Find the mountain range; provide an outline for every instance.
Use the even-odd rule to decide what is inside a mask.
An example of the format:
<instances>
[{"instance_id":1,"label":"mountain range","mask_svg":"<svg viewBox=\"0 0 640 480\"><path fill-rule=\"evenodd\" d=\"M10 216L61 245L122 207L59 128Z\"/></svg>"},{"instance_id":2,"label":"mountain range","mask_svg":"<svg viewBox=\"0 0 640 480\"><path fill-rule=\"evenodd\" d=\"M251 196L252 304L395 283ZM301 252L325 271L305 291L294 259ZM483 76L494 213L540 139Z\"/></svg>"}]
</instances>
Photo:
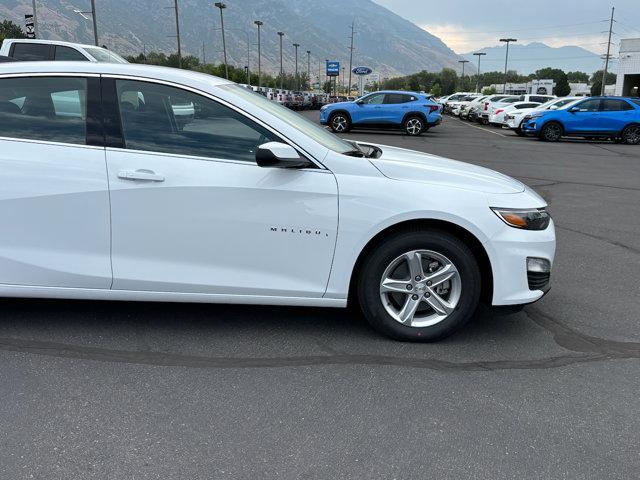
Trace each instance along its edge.
<instances>
[{"instance_id":1,"label":"mountain range","mask_svg":"<svg viewBox=\"0 0 640 480\"><path fill-rule=\"evenodd\" d=\"M246 65L248 56L251 69L257 69L257 30L254 20L262 21L261 33L262 69L271 73L279 71L279 31L285 32L283 61L287 71L292 71L295 63L294 42L299 44L299 69L307 69L307 50L311 51L311 70L314 74L325 59L341 61L348 69L351 21L355 20L354 65L367 65L382 77L413 73L421 70L438 71L444 67L458 68L459 57L438 38L405 19L369 0L227 0L224 18L229 63L239 66ZM176 51L174 0L97 0L96 10L100 43L121 54L136 54L145 51L172 53ZM223 57L220 24L220 13L211 0L178 0L183 53L204 56L208 62L221 62ZM38 21L41 38L93 43L92 23L73 10L91 11L90 0L37 0ZM25 13L31 13L31 0L0 0L0 19L8 19L22 25Z\"/></svg>"},{"instance_id":2,"label":"mountain range","mask_svg":"<svg viewBox=\"0 0 640 480\"><path fill-rule=\"evenodd\" d=\"M540 42L525 44L512 43L509 47L509 70L515 70L522 74L530 74L541 68L548 67L557 68L567 71L583 71L590 74L602 68L604 64L599 55L578 46L552 47ZM477 67L477 57L472 54L475 52L483 52L488 55L482 57L481 64L482 71L502 71L504 67L506 45L478 49L461 55L466 59L471 61L472 71Z\"/></svg>"}]
</instances>

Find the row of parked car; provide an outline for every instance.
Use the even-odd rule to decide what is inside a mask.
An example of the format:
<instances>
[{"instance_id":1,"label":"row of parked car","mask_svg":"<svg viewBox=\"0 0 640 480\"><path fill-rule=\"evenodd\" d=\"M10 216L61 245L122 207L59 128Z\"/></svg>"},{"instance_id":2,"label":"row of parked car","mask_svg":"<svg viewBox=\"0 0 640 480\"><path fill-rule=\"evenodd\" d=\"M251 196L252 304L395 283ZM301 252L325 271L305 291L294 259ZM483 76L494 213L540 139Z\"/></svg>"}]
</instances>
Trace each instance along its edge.
<instances>
[{"instance_id":1,"label":"row of parked car","mask_svg":"<svg viewBox=\"0 0 640 480\"><path fill-rule=\"evenodd\" d=\"M546 141L557 141L566 136L575 136L589 139L604 138L629 144L640 144L640 99L623 97L561 97L531 94L523 95L485 95L474 93L460 92L440 99L444 111L461 119L511 130L521 136L535 136Z\"/></svg>"},{"instance_id":2,"label":"row of parked car","mask_svg":"<svg viewBox=\"0 0 640 480\"><path fill-rule=\"evenodd\" d=\"M329 104L350 101L354 101L356 97L340 96L332 95L324 93L319 93L307 91L294 91L290 90L273 88L252 86L247 84L241 84L242 86L262 95L268 99L289 108L296 110L308 110L319 109L323 106Z\"/></svg>"}]
</instances>

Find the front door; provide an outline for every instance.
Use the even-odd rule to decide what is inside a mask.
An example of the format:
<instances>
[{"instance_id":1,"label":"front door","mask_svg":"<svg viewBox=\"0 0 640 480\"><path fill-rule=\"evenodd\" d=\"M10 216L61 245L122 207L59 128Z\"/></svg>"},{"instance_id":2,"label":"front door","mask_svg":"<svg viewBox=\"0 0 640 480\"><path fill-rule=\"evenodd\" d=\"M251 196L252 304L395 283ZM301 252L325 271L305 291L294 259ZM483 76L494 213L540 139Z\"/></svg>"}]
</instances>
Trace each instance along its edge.
<instances>
[{"instance_id":1,"label":"front door","mask_svg":"<svg viewBox=\"0 0 640 480\"><path fill-rule=\"evenodd\" d=\"M575 105L567 112L565 124L565 131L567 134L582 133L597 133L600 128L600 99L589 99Z\"/></svg>"},{"instance_id":2,"label":"front door","mask_svg":"<svg viewBox=\"0 0 640 480\"><path fill-rule=\"evenodd\" d=\"M89 83L99 103L99 78L62 77L0 78L0 216L3 228L0 237L0 284L108 289L111 284L109 200L104 147L87 146L87 100Z\"/></svg>"},{"instance_id":3,"label":"front door","mask_svg":"<svg viewBox=\"0 0 640 480\"><path fill-rule=\"evenodd\" d=\"M275 134L231 108L211 99L179 88L139 81L116 80L116 88L126 148L107 148L107 159L110 183L113 237L112 256L114 276L113 289L239 295L321 297L326 289L337 233L337 183L332 173L323 169L292 170L260 167L255 164L255 147L269 141L282 141Z\"/></svg>"},{"instance_id":4,"label":"front door","mask_svg":"<svg viewBox=\"0 0 640 480\"><path fill-rule=\"evenodd\" d=\"M374 93L359 100L351 113L352 123L357 124L378 124L384 122L384 111L383 107L385 95L384 93Z\"/></svg>"}]
</instances>

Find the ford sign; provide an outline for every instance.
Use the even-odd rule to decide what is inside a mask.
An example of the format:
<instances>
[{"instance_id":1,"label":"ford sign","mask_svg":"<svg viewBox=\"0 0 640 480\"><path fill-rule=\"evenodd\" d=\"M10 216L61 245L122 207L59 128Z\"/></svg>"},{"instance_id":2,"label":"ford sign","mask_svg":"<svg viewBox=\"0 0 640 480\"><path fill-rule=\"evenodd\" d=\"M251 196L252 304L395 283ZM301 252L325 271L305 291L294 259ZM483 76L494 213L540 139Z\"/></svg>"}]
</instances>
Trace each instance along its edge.
<instances>
[{"instance_id":1,"label":"ford sign","mask_svg":"<svg viewBox=\"0 0 640 480\"><path fill-rule=\"evenodd\" d=\"M352 72L356 75L368 75L372 73L372 69L368 67L363 66L359 66L354 68L353 67Z\"/></svg>"}]
</instances>

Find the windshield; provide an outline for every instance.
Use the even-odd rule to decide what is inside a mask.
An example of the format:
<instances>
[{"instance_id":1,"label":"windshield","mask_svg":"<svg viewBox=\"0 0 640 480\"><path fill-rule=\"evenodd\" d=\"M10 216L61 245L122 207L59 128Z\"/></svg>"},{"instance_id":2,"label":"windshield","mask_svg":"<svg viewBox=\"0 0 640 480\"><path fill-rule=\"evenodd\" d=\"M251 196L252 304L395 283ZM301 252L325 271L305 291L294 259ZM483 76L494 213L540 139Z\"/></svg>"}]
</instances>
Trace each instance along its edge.
<instances>
[{"instance_id":1,"label":"windshield","mask_svg":"<svg viewBox=\"0 0 640 480\"><path fill-rule=\"evenodd\" d=\"M228 84L218 87L235 94L259 108L268 112L295 129L306 135L327 148L341 154L352 152L355 148L352 144L342 139L301 115L289 109L269 100L264 97L236 84Z\"/></svg>"},{"instance_id":2,"label":"windshield","mask_svg":"<svg viewBox=\"0 0 640 480\"><path fill-rule=\"evenodd\" d=\"M115 53L103 48L97 47L84 47L84 50L92 56L97 62L102 63L128 63L125 59Z\"/></svg>"}]
</instances>

